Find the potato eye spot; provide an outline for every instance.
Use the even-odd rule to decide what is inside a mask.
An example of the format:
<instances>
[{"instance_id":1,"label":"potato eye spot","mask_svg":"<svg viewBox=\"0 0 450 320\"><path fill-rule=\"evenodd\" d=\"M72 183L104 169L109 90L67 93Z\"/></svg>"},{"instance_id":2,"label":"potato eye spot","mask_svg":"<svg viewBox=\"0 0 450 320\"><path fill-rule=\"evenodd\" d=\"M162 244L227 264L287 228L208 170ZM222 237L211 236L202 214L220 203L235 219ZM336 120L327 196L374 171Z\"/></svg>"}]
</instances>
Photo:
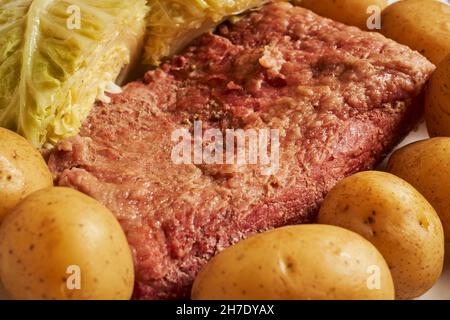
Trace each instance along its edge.
<instances>
[{"instance_id":1,"label":"potato eye spot","mask_svg":"<svg viewBox=\"0 0 450 320\"><path fill-rule=\"evenodd\" d=\"M375 218L372 216L367 217L364 221L364 224L372 225L373 224L376 222Z\"/></svg>"},{"instance_id":2,"label":"potato eye spot","mask_svg":"<svg viewBox=\"0 0 450 320\"><path fill-rule=\"evenodd\" d=\"M421 227L426 230L428 230L429 226L429 224L428 220L424 217L418 217L418 222Z\"/></svg>"}]
</instances>

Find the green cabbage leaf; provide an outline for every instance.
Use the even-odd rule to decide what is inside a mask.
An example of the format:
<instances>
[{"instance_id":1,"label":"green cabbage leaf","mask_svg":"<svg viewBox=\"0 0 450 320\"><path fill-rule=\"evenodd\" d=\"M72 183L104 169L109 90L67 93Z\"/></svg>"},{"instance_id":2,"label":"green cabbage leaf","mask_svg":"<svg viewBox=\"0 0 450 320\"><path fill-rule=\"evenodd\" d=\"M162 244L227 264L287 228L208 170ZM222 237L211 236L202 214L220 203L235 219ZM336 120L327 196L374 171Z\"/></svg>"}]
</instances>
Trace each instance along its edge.
<instances>
[{"instance_id":1,"label":"green cabbage leaf","mask_svg":"<svg viewBox=\"0 0 450 320\"><path fill-rule=\"evenodd\" d=\"M104 91L117 91L118 87L113 84L119 75L138 58L145 31L145 19L148 9L146 0L0 0L0 126L16 131L25 137L38 148L45 144L53 144L63 138L77 134L82 122L86 118L96 99L108 99Z\"/></svg>"},{"instance_id":2,"label":"green cabbage leaf","mask_svg":"<svg viewBox=\"0 0 450 320\"><path fill-rule=\"evenodd\" d=\"M238 14L250 9L259 7L269 0L148 0L148 4L151 10L147 18L147 32L144 59L144 64L152 66L159 64L163 58L172 55L181 49L196 37L203 33L212 29L223 20L230 16Z\"/></svg>"}]
</instances>

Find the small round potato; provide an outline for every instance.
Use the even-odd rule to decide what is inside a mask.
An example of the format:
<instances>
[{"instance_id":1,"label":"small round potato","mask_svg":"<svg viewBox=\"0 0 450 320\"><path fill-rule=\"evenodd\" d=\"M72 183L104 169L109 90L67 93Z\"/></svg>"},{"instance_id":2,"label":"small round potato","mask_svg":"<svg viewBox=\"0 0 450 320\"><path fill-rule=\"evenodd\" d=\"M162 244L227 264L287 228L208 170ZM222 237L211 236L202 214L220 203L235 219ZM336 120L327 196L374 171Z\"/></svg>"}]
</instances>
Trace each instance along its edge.
<instances>
[{"instance_id":1,"label":"small round potato","mask_svg":"<svg viewBox=\"0 0 450 320\"><path fill-rule=\"evenodd\" d=\"M319 0L296 0L293 2L320 15L349 25L356 26L364 30L367 29L367 22L370 16L374 14L372 7L376 6L380 13L387 5L389 1L383 0Z\"/></svg>"},{"instance_id":2,"label":"small round potato","mask_svg":"<svg viewBox=\"0 0 450 320\"><path fill-rule=\"evenodd\" d=\"M439 65L433 75L430 82L427 87L425 95L425 115L428 132L431 137L441 136L450 137L450 55L448 55Z\"/></svg>"},{"instance_id":3,"label":"small round potato","mask_svg":"<svg viewBox=\"0 0 450 320\"><path fill-rule=\"evenodd\" d=\"M433 208L421 194L405 181L389 173L372 171L368 171L356 174L341 181L327 195L320 210L318 219L319 223L330 224L343 227L356 232L363 236L376 246L388 263L394 280L397 298L402 299L414 298L423 294L434 285L442 272L444 255L444 240L442 224Z\"/></svg>"},{"instance_id":4,"label":"small round potato","mask_svg":"<svg viewBox=\"0 0 450 320\"><path fill-rule=\"evenodd\" d=\"M432 62L437 65L450 53L450 6L446 4L436 1L411 0L400 1L389 6L383 11L381 18L382 24L381 33L387 37L418 51L426 57Z\"/></svg>"},{"instance_id":5,"label":"small round potato","mask_svg":"<svg viewBox=\"0 0 450 320\"><path fill-rule=\"evenodd\" d=\"M47 166L40 153L27 141L22 137L13 132L6 129L0 128L0 223L7 214L25 197L35 191L52 186L53 182L52 176Z\"/></svg>"},{"instance_id":6,"label":"small round potato","mask_svg":"<svg viewBox=\"0 0 450 320\"><path fill-rule=\"evenodd\" d=\"M93 199L75 190L57 187L40 190L25 198L6 218L0 228L0 278L9 294L16 299L130 299L134 283L133 259L126 238L118 222L109 210Z\"/></svg>"},{"instance_id":7,"label":"small round potato","mask_svg":"<svg viewBox=\"0 0 450 320\"><path fill-rule=\"evenodd\" d=\"M376 248L365 239L353 232L338 227L322 225L300 225L281 228L257 235L242 241L220 253L203 268L195 280L192 291L192 299L295 299L394 299L393 281L386 262Z\"/></svg>"},{"instance_id":8,"label":"small round potato","mask_svg":"<svg viewBox=\"0 0 450 320\"><path fill-rule=\"evenodd\" d=\"M396 151L390 158L387 169L391 173L405 180L415 187L427 199L437 212L443 224L446 241L450 242L450 138L442 137L415 142Z\"/></svg>"}]
</instances>

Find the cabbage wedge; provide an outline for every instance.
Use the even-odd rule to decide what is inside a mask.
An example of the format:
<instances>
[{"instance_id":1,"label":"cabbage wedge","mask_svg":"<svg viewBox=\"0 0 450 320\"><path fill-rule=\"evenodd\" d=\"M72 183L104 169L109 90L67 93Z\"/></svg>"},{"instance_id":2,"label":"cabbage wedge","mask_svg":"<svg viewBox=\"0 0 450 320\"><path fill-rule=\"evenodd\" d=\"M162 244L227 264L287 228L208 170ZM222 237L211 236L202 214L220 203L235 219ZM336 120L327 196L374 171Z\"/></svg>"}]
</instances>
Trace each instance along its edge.
<instances>
[{"instance_id":1,"label":"cabbage wedge","mask_svg":"<svg viewBox=\"0 0 450 320\"><path fill-rule=\"evenodd\" d=\"M159 64L163 58L176 53L196 37L203 33L212 29L223 20L230 16L238 14L250 9L259 7L269 0L148 0L148 4L151 9L147 19L147 32L144 59L144 64L154 66Z\"/></svg>"},{"instance_id":2,"label":"cabbage wedge","mask_svg":"<svg viewBox=\"0 0 450 320\"><path fill-rule=\"evenodd\" d=\"M17 131L38 148L47 143L52 144L63 138L77 134L82 122L87 116L97 98L108 99L104 91L115 91L120 89L113 84L123 69L137 58L145 31L145 18L148 11L146 0L0 0L0 126Z\"/></svg>"}]
</instances>

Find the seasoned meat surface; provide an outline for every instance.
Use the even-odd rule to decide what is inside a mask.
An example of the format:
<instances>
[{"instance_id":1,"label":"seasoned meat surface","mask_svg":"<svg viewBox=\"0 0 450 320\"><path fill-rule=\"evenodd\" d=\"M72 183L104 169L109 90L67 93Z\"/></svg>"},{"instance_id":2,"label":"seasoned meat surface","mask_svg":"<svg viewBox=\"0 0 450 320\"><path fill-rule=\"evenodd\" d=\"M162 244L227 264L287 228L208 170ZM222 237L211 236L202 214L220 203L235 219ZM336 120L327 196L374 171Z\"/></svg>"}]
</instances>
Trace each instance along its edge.
<instances>
[{"instance_id":1,"label":"seasoned meat surface","mask_svg":"<svg viewBox=\"0 0 450 320\"><path fill-rule=\"evenodd\" d=\"M420 92L435 67L419 54L376 33L369 33L320 17L309 11L286 3L268 4L259 11L250 13L234 24L228 22L221 25L216 32L202 36L183 52L155 70L149 71L142 80L128 84L121 94L113 95L110 104L100 103L94 108L77 136L60 142L49 156L48 162L58 185L73 187L99 200L116 215L126 234L134 256L136 276L135 299L171 299L188 297L193 280L200 268L221 250L255 233L285 225L313 221L318 207L326 194L338 181L353 173L371 168L413 127L420 114ZM265 175L261 164L215 163L175 163L172 154L177 141L172 134L181 129L193 135L196 122L205 133L209 128L225 134L228 130L279 130L279 167ZM268 150L275 150L275 145L269 139Z\"/></svg>"}]
</instances>

